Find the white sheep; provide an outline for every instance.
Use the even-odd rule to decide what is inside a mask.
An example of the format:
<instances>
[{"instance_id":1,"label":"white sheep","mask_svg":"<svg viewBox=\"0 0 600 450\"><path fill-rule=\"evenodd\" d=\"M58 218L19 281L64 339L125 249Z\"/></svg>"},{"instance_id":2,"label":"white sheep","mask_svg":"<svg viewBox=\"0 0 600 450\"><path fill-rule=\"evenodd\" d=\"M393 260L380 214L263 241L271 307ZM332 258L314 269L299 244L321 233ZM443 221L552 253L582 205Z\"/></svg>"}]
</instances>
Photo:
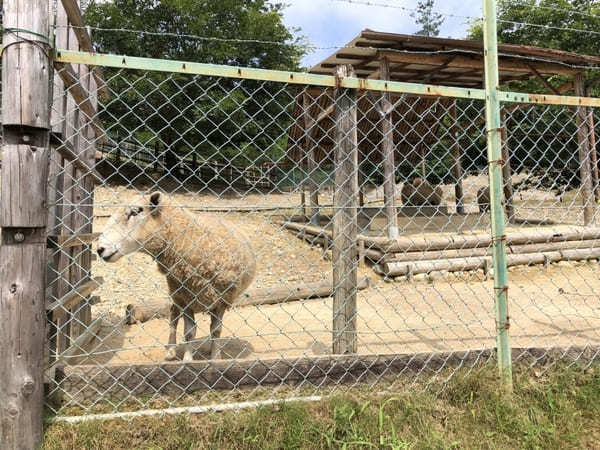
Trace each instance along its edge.
<instances>
[{"instance_id":1,"label":"white sheep","mask_svg":"<svg viewBox=\"0 0 600 450\"><path fill-rule=\"evenodd\" d=\"M220 347L218 343L221 333L224 313L252 282L255 272L255 258L245 237L220 217L205 215L195 215L179 207L158 191L141 201L142 206L122 207L112 215L99 239L97 252L105 262L117 262L122 256L138 251L146 253L155 258L159 269L166 277L171 299L170 312L170 329L166 360L176 359L176 330L179 317L184 316L184 361L193 360L191 341L195 338L196 330L195 313L205 312L210 314L211 359L220 359Z\"/></svg>"}]
</instances>

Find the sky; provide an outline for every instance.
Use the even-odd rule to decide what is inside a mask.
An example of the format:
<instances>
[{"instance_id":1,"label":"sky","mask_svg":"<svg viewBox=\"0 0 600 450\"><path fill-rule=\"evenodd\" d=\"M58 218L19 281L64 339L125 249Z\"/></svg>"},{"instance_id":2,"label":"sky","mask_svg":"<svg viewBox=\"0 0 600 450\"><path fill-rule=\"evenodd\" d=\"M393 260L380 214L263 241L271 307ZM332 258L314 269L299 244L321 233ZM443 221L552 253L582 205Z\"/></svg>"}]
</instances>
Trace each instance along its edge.
<instances>
[{"instance_id":1,"label":"sky","mask_svg":"<svg viewBox=\"0 0 600 450\"><path fill-rule=\"evenodd\" d=\"M305 36L312 45L318 47L329 47L342 46L357 36L363 29L368 28L375 31L413 34L420 29L416 24L408 11L402 9L360 4L336 0L280 0L289 5L284 12L284 21L287 26L301 28L300 34ZM481 17L482 0L436 0L435 11L460 16ZM467 18L446 16L439 37L464 37L468 28ZM319 49L305 57L303 63L306 67L314 66L336 50L335 49ZM413 9L417 6L417 0L355 0L360 2L400 6Z\"/></svg>"}]
</instances>

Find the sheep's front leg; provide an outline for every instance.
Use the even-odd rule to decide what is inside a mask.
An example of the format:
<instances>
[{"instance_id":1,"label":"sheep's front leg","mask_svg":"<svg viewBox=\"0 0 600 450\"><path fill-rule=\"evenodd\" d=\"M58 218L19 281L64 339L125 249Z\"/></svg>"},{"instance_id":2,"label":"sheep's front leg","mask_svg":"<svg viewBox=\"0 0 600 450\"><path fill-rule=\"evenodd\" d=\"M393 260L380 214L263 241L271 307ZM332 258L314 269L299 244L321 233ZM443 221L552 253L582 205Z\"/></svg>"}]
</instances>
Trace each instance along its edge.
<instances>
[{"instance_id":1,"label":"sheep's front leg","mask_svg":"<svg viewBox=\"0 0 600 450\"><path fill-rule=\"evenodd\" d=\"M192 361L193 359L192 343L190 342L196 337L196 325L194 313L190 310L184 312L184 333L185 347L185 351L183 359L185 361Z\"/></svg>"},{"instance_id":2,"label":"sheep's front leg","mask_svg":"<svg viewBox=\"0 0 600 450\"><path fill-rule=\"evenodd\" d=\"M164 360L171 361L176 359L176 335L177 325L180 317L181 309L176 304L172 303L170 307L169 342L168 340L167 354Z\"/></svg>"},{"instance_id":3,"label":"sheep's front leg","mask_svg":"<svg viewBox=\"0 0 600 450\"><path fill-rule=\"evenodd\" d=\"M211 360L220 359L221 357L221 345L219 341L221 335L223 319L225 308L221 306L218 306L210 312L211 318L210 332L211 338Z\"/></svg>"}]
</instances>

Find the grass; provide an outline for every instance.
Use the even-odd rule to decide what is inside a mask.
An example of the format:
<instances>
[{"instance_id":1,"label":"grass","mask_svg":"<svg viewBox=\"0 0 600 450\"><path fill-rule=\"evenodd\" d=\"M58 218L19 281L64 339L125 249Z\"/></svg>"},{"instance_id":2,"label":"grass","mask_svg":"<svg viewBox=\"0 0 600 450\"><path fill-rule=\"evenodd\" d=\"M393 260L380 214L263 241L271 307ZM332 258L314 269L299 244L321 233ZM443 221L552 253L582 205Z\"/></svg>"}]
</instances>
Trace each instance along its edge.
<instances>
[{"instance_id":1,"label":"grass","mask_svg":"<svg viewBox=\"0 0 600 450\"><path fill-rule=\"evenodd\" d=\"M511 398L498 389L496 372L489 366L467 373L458 372L446 385L431 386L428 391L418 393L407 391L394 395L378 396L360 391L352 392L342 397L332 397L318 403L292 403L235 412L143 418L132 420L97 421L74 424L55 423L47 427L43 449L219 449L357 449L361 448L394 449L451 449L455 448L534 449L600 448L600 364L586 369L556 366L538 375L530 369L515 369L515 392Z\"/></svg>"}]
</instances>

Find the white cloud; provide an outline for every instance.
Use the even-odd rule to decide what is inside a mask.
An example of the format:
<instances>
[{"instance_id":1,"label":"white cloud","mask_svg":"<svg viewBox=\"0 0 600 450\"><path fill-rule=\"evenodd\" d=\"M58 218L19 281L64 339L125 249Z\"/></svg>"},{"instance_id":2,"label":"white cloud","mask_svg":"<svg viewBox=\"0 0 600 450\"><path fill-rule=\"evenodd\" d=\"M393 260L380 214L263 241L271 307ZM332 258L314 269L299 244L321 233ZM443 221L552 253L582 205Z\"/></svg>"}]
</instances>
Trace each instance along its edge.
<instances>
[{"instance_id":1,"label":"white cloud","mask_svg":"<svg viewBox=\"0 0 600 450\"><path fill-rule=\"evenodd\" d=\"M355 37L366 27L376 31L412 34L419 30L409 11L396 8L389 8L332 0L288 0L284 18L286 25L301 28L301 33L307 37L312 45L319 47L329 47L342 46ZM437 2L435 10L439 12L460 16L480 17L482 0L441 0ZM466 18L459 17L445 16L445 22L442 27L440 37L464 37L467 29ZM307 56L303 62L307 65L312 65L323 59L335 49L324 49ZM396 0L359 0L403 6L409 8L416 8L417 0L400 1Z\"/></svg>"}]
</instances>

